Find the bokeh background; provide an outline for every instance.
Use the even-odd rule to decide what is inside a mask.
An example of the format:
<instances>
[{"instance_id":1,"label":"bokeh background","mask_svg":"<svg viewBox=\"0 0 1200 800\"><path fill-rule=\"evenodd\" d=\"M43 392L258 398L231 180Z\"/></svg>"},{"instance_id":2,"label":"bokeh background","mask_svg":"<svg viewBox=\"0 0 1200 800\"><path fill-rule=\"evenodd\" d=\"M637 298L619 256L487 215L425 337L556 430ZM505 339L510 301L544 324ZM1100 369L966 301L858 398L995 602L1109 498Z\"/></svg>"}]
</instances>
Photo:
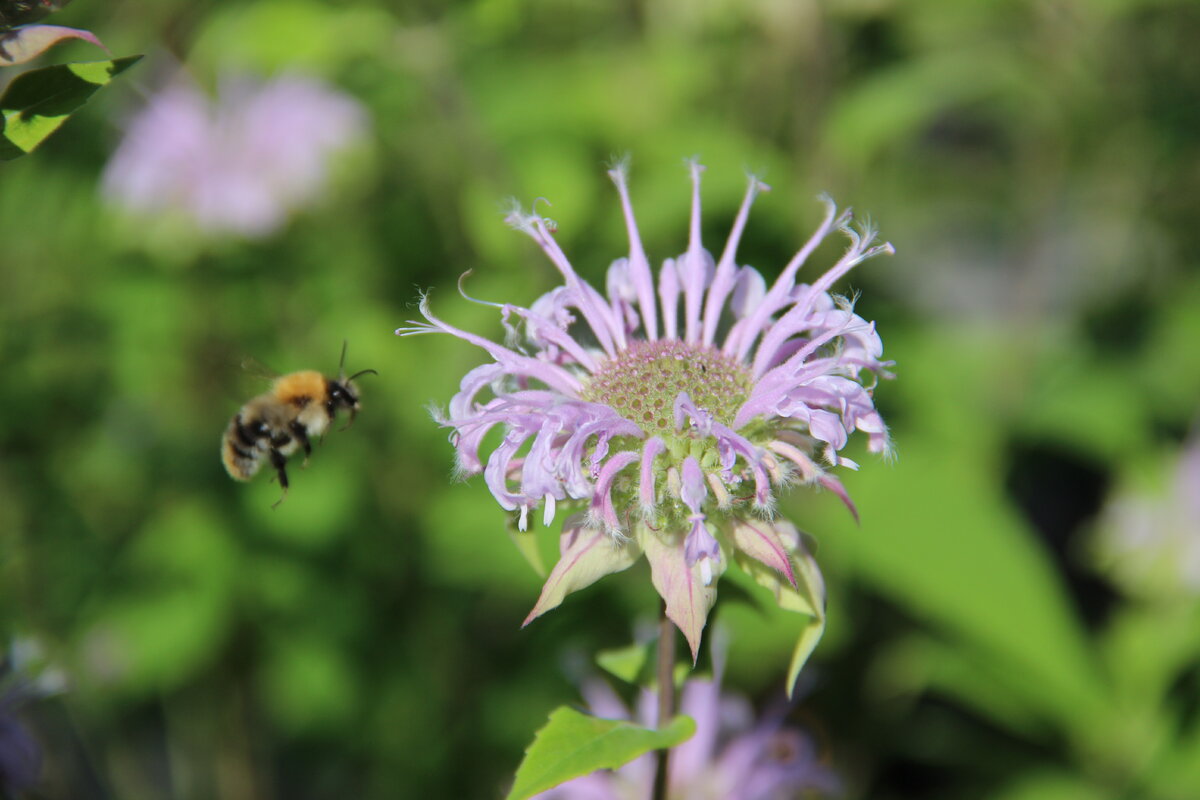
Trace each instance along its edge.
<instances>
[{"instance_id":1,"label":"bokeh background","mask_svg":"<svg viewBox=\"0 0 1200 800\"><path fill-rule=\"evenodd\" d=\"M796 490L781 510L818 539L830 597L829 630L804 675L795 714L855 798L1178 799L1200 797L1200 470L1195 464L1200 393L1200 48L1200 6L1172 0L475 0L468 2L77 0L53 21L94 30L117 55L148 54L31 156L0 166L0 633L29 677L55 674L58 693L30 697L17 711L46 758L35 798L498 797L549 709L578 699L577 683L597 649L623 646L658 610L643 564L571 597L560 609L520 631L541 583L504 534L510 522L479 481L452 482L451 449L425 409L447 400L480 353L447 337L395 338L425 288L440 316L495 337L503 334L494 309L462 301L454 283L468 269L472 297L525 304L554 284L553 270L529 240L502 224L506 198L547 198L565 251L594 282L626 248L616 195L603 172L615 154L632 154L632 194L652 260L684 250L688 193L685 157L704 161L705 244L719 250L751 170L774 186L754 210L740 257L772 277L817 223L821 190L875 220L898 254L864 263L842 288L878 326L898 377L876 393L899 449L893 465L862 454L863 471L843 477L863 516L857 527L831 495ZM180 213L133 213L102 188L106 166L139 113L180 67L207 94L236 81L303 74L353 98L364 111L362 135L332 156L321 190L266 233L206 231ZM351 370L373 367L356 427L328 435L277 510L277 483L234 484L221 469L217 446L229 417L265 384L241 365L248 356L275 370L335 370L343 340ZM779 695L798 622L730 586L715 616L730 632L728 685L766 704ZM37 65L97 56L74 43L45 55Z\"/></svg>"}]
</instances>

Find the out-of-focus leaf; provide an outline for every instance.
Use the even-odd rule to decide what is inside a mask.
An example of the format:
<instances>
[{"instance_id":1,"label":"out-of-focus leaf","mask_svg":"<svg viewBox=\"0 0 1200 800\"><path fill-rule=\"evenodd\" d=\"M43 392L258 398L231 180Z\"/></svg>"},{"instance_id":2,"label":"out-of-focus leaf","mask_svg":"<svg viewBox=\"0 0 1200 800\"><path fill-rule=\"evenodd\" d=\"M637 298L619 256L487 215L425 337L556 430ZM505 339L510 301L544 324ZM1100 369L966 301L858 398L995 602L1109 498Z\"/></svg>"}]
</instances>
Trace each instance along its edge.
<instances>
[{"instance_id":1,"label":"out-of-focus leaf","mask_svg":"<svg viewBox=\"0 0 1200 800\"><path fill-rule=\"evenodd\" d=\"M825 627L825 619L823 614L815 617L811 617L802 630L794 648L789 664L785 687L788 698L791 699L799 675L823 634Z\"/></svg>"},{"instance_id":2,"label":"out-of-focus leaf","mask_svg":"<svg viewBox=\"0 0 1200 800\"><path fill-rule=\"evenodd\" d=\"M549 723L539 730L516 774L514 786L507 796L508 800L522 800L572 779L603 769L614 769L652 750L674 747L690 738L695 733L695 722L688 716L677 716L664 728L656 730L641 727L627 721L596 718L567 707L560 707L551 713Z\"/></svg>"},{"instance_id":3,"label":"out-of-focus leaf","mask_svg":"<svg viewBox=\"0 0 1200 800\"><path fill-rule=\"evenodd\" d=\"M177 686L218 654L230 624L238 550L221 521L200 504L183 504L151 520L138 535L123 566L129 573L118 596L106 599L98 606L95 621L83 638L90 679L124 692L139 693Z\"/></svg>"},{"instance_id":4,"label":"out-of-focus leaf","mask_svg":"<svg viewBox=\"0 0 1200 800\"><path fill-rule=\"evenodd\" d=\"M280 725L291 732L312 731L335 727L354 717L357 704L353 669L336 642L312 633L304 633L271 642L260 675L268 710Z\"/></svg>"},{"instance_id":5,"label":"out-of-focus leaf","mask_svg":"<svg viewBox=\"0 0 1200 800\"><path fill-rule=\"evenodd\" d=\"M1052 102L1026 70L1028 66L1013 59L1005 49L990 47L973 47L946 52L907 62L862 82L840 99L830 116L826 135L835 155L846 162L858 166L869 162L888 145L912 137L948 109L970 103L989 103L999 106L998 112L1022 111L1016 119L1036 118L1052 109Z\"/></svg>"},{"instance_id":6,"label":"out-of-focus leaf","mask_svg":"<svg viewBox=\"0 0 1200 800\"><path fill-rule=\"evenodd\" d=\"M655 659L656 642L651 642L643 645L634 644L624 647L600 651L596 657L597 664L611 674L625 682L657 692L657 679ZM681 687L692 673L691 665L684 663L676 663L673 674L673 680L676 687Z\"/></svg>"},{"instance_id":7,"label":"out-of-focus leaf","mask_svg":"<svg viewBox=\"0 0 1200 800\"><path fill-rule=\"evenodd\" d=\"M311 0L266 0L262 2L237 3L211 12L188 61L212 68L246 68L267 73L299 67L308 70L335 69L342 64L367 61L388 53L393 45L388 41L396 32L395 21L381 9L361 5L339 8Z\"/></svg>"},{"instance_id":8,"label":"out-of-focus leaf","mask_svg":"<svg viewBox=\"0 0 1200 800\"><path fill-rule=\"evenodd\" d=\"M945 336L935 331L920 338L888 342L903 367L902 379L884 388L903 403L906 426L897 432L900 457L894 469L862 470L847 486L863 512L862 529L849 529L840 513L806 524L812 529L842 531L821 537L826 547L852 547L851 559L857 572L875 587L928 622L942 628L994 661L996 669L1023 676L1012 684L1023 702L1042 717L1055 718L1068 729L1083 730L1104 714L1107 702L1096 661L1047 554L1027 529L994 477L1001 446L997 406L1029 367L1009 355L1012 343L998 336Z\"/></svg>"},{"instance_id":9,"label":"out-of-focus leaf","mask_svg":"<svg viewBox=\"0 0 1200 800\"><path fill-rule=\"evenodd\" d=\"M1106 790L1095 784L1087 782L1082 776L1058 772L1041 772L1017 776L1011 785L992 795L993 800L1104 800L1120 795Z\"/></svg>"},{"instance_id":10,"label":"out-of-focus leaf","mask_svg":"<svg viewBox=\"0 0 1200 800\"><path fill-rule=\"evenodd\" d=\"M879 696L892 698L918 695L930 691L949 694L975 709L986 718L1000 724L1017 734L1035 736L1044 733L1045 726L1011 683L1021 681L1021 675L996 667L996 663L975 651L931 638L914 636L885 651L878 660L873 671L872 691Z\"/></svg>"},{"instance_id":11,"label":"out-of-focus leaf","mask_svg":"<svg viewBox=\"0 0 1200 800\"><path fill-rule=\"evenodd\" d=\"M23 73L13 80L0 98L0 110L3 126L0 130L0 160L10 160L29 153L56 130L75 111L90 99L95 92L140 59L140 55L105 61L57 65Z\"/></svg>"},{"instance_id":12,"label":"out-of-focus leaf","mask_svg":"<svg viewBox=\"0 0 1200 800\"><path fill-rule=\"evenodd\" d=\"M45 25L33 25L14 29L0 34L0 66L12 65L25 63L35 58L56 44L72 39L80 39L107 50L97 37L89 31L61 26Z\"/></svg>"},{"instance_id":13,"label":"out-of-focus leaf","mask_svg":"<svg viewBox=\"0 0 1200 800\"><path fill-rule=\"evenodd\" d=\"M641 645L637 644L632 644L625 647L604 650L599 652L596 657L597 664L611 674L628 683L637 684L644 674L647 666L651 661L652 644Z\"/></svg>"}]
</instances>

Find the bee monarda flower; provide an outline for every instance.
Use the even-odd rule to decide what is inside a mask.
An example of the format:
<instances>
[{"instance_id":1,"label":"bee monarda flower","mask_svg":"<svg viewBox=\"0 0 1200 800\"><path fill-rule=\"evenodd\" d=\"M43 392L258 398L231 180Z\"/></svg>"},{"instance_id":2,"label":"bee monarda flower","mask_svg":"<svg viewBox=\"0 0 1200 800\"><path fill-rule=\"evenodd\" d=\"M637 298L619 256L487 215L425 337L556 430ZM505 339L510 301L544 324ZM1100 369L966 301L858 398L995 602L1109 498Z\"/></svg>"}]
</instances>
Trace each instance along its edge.
<instances>
[{"instance_id":1,"label":"bee monarda flower","mask_svg":"<svg viewBox=\"0 0 1200 800\"><path fill-rule=\"evenodd\" d=\"M892 247L877 243L869 226L853 227L850 210L839 212L827 197L822 224L769 285L755 268L737 265L736 254L752 203L765 186L753 176L724 247L716 261L701 244L701 165L691 164L692 199L688 249L653 273L635 222L623 163L609 172L619 194L630 243L629 255L612 262L603 295L579 276L553 237L554 225L536 214L515 210L507 220L536 241L563 276L563 283L527 306L499 305L509 335L506 346L447 324L432 313L427 297L420 304L425 320L400 329L398 335L446 332L483 349L492 360L468 372L439 422L452 429L458 467L464 475L481 473L499 505L515 513L522 531L538 508L547 527L566 503L581 510L565 521L560 557L526 623L559 604L567 594L646 557L668 616L683 632L695 658L720 575L734 562L772 590L781 605L823 621L824 586L808 549L795 527L775 516L777 491L793 483L825 487L853 506L833 469L857 467L839 453L856 430L865 434L870 452L889 453L889 434L872 401L876 378L889 375L876 327L855 314L851 303L830 293L835 283L857 264ZM800 269L819 244L833 232L845 234L850 244L838 262L810 282L798 281ZM485 436L499 425L504 437L485 455ZM797 652L801 662L816 639L810 636Z\"/></svg>"}]
</instances>

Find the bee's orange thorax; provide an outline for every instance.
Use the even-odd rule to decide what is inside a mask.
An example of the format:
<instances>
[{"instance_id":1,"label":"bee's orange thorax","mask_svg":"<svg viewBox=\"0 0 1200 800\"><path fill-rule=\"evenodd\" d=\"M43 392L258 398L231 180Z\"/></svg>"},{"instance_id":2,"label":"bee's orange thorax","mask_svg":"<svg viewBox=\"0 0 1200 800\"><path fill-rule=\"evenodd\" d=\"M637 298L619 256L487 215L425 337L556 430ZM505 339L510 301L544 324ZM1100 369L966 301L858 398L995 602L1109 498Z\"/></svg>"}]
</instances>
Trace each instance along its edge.
<instances>
[{"instance_id":1,"label":"bee's orange thorax","mask_svg":"<svg viewBox=\"0 0 1200 800\"><path fill-rule=\"evenodd\" d=\"M273 393L279 401L303 408L313 402L324 402L327 394L327 380L320 372L309 370L291 373L280 377L273 384Z\"/></svg>"}]
</instances>

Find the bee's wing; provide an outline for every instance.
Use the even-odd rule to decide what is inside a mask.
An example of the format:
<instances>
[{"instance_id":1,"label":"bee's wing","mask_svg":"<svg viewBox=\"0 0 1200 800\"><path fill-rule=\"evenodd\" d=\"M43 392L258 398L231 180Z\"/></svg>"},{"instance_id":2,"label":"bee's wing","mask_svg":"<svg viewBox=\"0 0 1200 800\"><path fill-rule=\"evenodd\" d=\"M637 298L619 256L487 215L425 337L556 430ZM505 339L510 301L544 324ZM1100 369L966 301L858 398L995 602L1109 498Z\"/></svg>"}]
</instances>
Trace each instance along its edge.
<instances>
[{"instance_id":1,"label":"bee's wing","mask_svg":"<svg viewBox=\"0 0 1200 800\"><path fill-rule=\"evenodd\" d=\"M252 356L245 356L240 363L240 367L245 374L254 378L270 381L280 376L281 373L272 369L257 359Z\"/></svg>"}]
</instances>

